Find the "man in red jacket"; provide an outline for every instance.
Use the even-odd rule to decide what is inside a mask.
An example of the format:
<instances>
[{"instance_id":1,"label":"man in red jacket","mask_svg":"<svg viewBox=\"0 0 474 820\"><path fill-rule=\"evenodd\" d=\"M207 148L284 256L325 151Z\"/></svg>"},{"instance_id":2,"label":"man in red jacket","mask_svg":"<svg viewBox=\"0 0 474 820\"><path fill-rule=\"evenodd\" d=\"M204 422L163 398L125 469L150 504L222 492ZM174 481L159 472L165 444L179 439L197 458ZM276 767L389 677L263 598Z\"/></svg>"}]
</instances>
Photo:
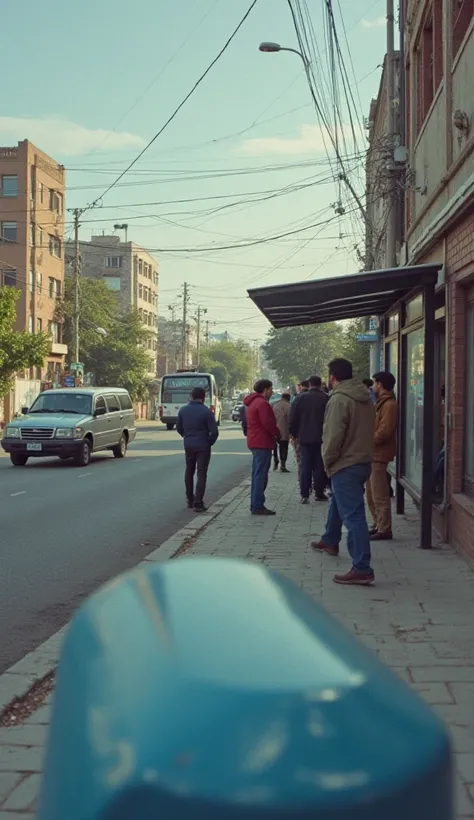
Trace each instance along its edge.
<instances>
[{"instance_id":1,"label":"man in red jacket","mask_svg":"<svg viewBox=\"0 0 474 820\"><path fill-rule=\"evenodd\" d=\"M251 514L256 515L275 515L275 512L265 508L265 494L273 451L280 436L274 412L269 402L273 392L272 382L263 378L255 384L253 393L244 399L246 410L247 436L247 444L253 455L251 483Z\"/></svg>"}]
</instances>

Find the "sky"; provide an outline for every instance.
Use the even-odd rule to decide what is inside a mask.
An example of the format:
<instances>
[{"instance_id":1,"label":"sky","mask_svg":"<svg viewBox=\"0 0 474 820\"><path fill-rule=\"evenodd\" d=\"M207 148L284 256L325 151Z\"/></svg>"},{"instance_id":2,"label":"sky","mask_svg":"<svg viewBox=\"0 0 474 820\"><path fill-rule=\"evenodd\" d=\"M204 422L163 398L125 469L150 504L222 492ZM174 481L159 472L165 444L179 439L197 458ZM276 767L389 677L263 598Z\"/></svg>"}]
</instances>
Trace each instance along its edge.
<instances>
[{"instance_id":1,"label":"sky","mask_svg":"<svg viewBox=\"0 0 474 820\"><path fill-rule=\"evenodd\" d=\"M0 123L0 145L5 146L26 138L66 166L67 209L96 204L81 217L81 239L88 240L93 234L112 233L115 223L128 223L128 238L152 252L160 272L160 315L169 315L184 281L190 286L192 316L201 305L214 333L228 332L233 337L262 342L270 326L246 295L249 288L352 273L360 268L354 246L363 249L362 221L350 193L334 179L339 169L329 137L313 104L302 61L293 53L262 54L258 43L268 41L299 48L287 0L259 0L233 41L182 109L139 161L106 195L101 195L156 134L227 41L252 0L134 0L82 0L81 4L63 0L21 0L22 16L14 3L2 8L2 74L15 80L3 84ZM356 189L363 194L363 153L367 145L363 121L378 90L385 45L385 0L333 0L334 18L348 79L346 93L352 92L352 128L345 99L341 65L337 63L331 80L332 53L324 15L325 0L307 0L300 5L308 11L319 56L311 65L320 95L327 106L328 120L344 169ZM337 99L341 113L337 132L331 124ZM339 200L346 212L340 217L334 212ZM68 211L68 232L73 229Z\"/></svg>"}]
</instances>

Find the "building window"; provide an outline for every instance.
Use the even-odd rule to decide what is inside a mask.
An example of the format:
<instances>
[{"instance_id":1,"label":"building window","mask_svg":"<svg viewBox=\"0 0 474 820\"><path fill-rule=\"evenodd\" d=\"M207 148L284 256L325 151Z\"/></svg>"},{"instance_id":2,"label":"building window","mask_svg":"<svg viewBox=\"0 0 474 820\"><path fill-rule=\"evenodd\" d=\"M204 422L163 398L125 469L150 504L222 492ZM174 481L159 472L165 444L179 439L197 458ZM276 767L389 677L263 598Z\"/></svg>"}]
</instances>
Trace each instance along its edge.
<instances>
[{"instance_id":1,"label":"building window","mask_svg":"<svg viewBox=\"0 0 474 820\"><path fill-rule=\"evenodd\" d=\"M49 209L61 216L63 212L63 199L61 194L54 189L50 189L49 194Z\"/></svg>"},{"instance_id":2,"label":"building window","mask_svg":"<svg viewBox=\"0 0 474 820\"><path fill-rule=\"evenodd\" d=\"M138 286L138 296L141 300L143 297L143 286L144 285L140 284Z\"/></svg>"},{"instance_id":3,"label":"building window","mask_svg":"<svg viewBox=\"0 0 474 820\"><path fill-rule=\"evenodd\" d=\"M30 226L30 244L33 248L35 245L35 238L36 240L35 233L35 223L31 221Z\"/></svg>"},{"instance_id":4,"label":"building window","mask_svg":"<svg viewBox=\"0 0 474 820\"><path fill-rule=\"evenodd\" d=\"M473 301L469 301L467 307L467 312L466 359L467 364L466 373L466 399L465 406L466 410L465 431L465 446L466 450L464 470L465 474L469 481L474 487L474 292L472 295Z\"/></svg>"},{"instance_id":5,"label":"building window","mask_svg":"<svg viewBox=\"0 0 474 820\"><path fill-rule=\"evenodd\" d=\"M452 42L453 56L455 56L463 42L465 36L474 16L474 0L452 0Z\"/></svg>"},{"instance_id":6,"label":"building window","mask_svg":"<svg viewBox=\"0 0 474 820\"><path fill-rule=\"evenodd\" d=\"M122 261L123 257L121 256L107 256L106 259L106 266L107 268L111 268L118 269L122 267Z\"/></svg>"},{"instance_id":7,"label":"building window","mask_svg":"<svg viewBox=\"0 0 474 820\"><path fill-rule=\"evenodd\" d=\"M415 488L421 489L422 469L422 464L424 385L424 329L420 328L406 335L406 378L405 385L406 423L404 447L405 465L404 475Z\"/></svg>"},{"instance_id":8,"label":"building window","mask_svg":"<svg viewBox=\"0 0 474 820\"><path fill-rule=\"evenodd\" d=\"M55 278L49 277L49 297L53 299L58 299L61 294L61 282Z\"/></svg>"},{"instance_id":9,"label":"building window","mask_svg":"<svg viewBox=\"0 0 474 820\"><path fill-rule=\"evenodd\" d=\"M38 186L38 190L40 202L42 204L44 201L44 187L43 183L40 182Z\"/></svg>"},{"instance_id":10,"label":"building window","mask_svg":"<svg viewBox=\"0 0 474 820\"><path fill-rule=\"evenodd\" d=\"M43 289L43 275L41 272L37 272L36 277L36 287L37 293L41 294Z\"/></svg>"},{"instance_id":11,"label":"building window","mask_svg":"<svg viewBox=\"0 0 474 820\"><path fill-rule=\"evenodd\" d=\"M17 222L1 222L1 239L5 242L17 242Z\"/></svg>"},{"instance_id":12,"label":"building window","mask_svg":"<svg viewBox=\"0 0 474 820\"><path fill-rule=\"evenodd\" d=\"M406 304L406 324L410 324L423 316L423 294L419 294Z\"/></svg>"},{"instance_id":13,"label":"building window","mask_svg":"<svg viewBox=\"0 0 474 820\"><path fill-rule=\"evenodd\" d=\"M30 314L28 321L28 332L32 334L33 332L33 318Z\"/></svg>"},{"instance_id":14,"label":"building window","mask_svg":"<svg viewBox=\"0 0 474 820\"><path fill-rule=\"evenodd\" d=\"M7 268L0 270L0 284L7 287L11 287L15 288L17 285L17 274L16 269L12 268Z\"/></svg>"},{"instance_id":15,"label":"building window","mask_svg":"<svg viewBox=\"0 0 474 820\"><path fill-rule=\"evenodd\" d=\"M143 273L143 262L140 258L138 261L138 271L139 275L142 275Z\"/></svg>"},{"instance_id":16,"label":"building window","mask_svg":"<svg viewBox=\"0 0 474 820\"><path fill-rule=\"evenodd\" d=\"M17 175L3 175L1 178L1 196L6 197L16 197L18 193L18 179Z\"/></svg>"},{"instance_id":17,"label":"building window","mask_svg":"<svg viewBox=\"0 0 474 820\"><path fill-rule=\"evenodd\" d=\"M37 332L40 333L42 332L43 328L43 322L42 318L37 318Z\"/></svg>"},{"instance_id":18,"label":"building window","mask_svg":"<svg viewBox=\"0 0 474 820\"><path fill-rule=\"evenodd\" d=\"M418 97L417 102L417 132L421 129L442 79L443 75L443 44L442 21L442 0L433 0L420 31L415 48L416 66L416 84Z\"/></svg>"},{"instance_id":19,"label":"building window","mask_svg":"<svg viewBox=\"0 0 474 820\"><path fill-rule=\"evenodd\" d=\"M38 245L41 249L43 246L43 229L40 227L38 227Z\"/></svg>"},{"instance_id":20,"label":"building window","mask_svg":"<svg viewBox=\"0 0 474 820\"><path fill-rule=\"evenodd\" d=\"M58 237L53 235L49 235L49 253L57 258L61 258L61 241Z\"/></svg>"},{"instance_id":21,"label":"building window","mask_svg":"<svg viewBox=\"0 0 474 820\"><path fill-rule=\"evenodd\" d=\"M152 294L151 289L148 289L148 302L151 303L152 303Z\"/></svg>"},{"instance_id":22,"label":"building window","mask_svg":"<svg viewBox=\"0 0 474 820\"><path fill-rule=\"evenodd\" d=\"M104 281L107 287L112 291L117 292L121 290L121 281L120 277L111 276L107 275L109 276L104 276Z\"/></svg>"},{"instance_id":23,"label":"building window","mask_svg":"<svg viewBox=\"0 0 474 820\"><path fill-rule=\"evenodd\" d=\"M29 285L30 293L33 293L34 287L34 272L31 270L30 269L29 276Z\"/></svg>"},{"instance_id":24,"label":"building window","mask_svg":"<svg viewBox=\"0 0 474 820\"><path fill-rule=\"evenodd\" d=\"M54 321L48 323L48 329L53 343L60 343L60 326L58 322L52 322Z\"/></svg>"}]
</instances>

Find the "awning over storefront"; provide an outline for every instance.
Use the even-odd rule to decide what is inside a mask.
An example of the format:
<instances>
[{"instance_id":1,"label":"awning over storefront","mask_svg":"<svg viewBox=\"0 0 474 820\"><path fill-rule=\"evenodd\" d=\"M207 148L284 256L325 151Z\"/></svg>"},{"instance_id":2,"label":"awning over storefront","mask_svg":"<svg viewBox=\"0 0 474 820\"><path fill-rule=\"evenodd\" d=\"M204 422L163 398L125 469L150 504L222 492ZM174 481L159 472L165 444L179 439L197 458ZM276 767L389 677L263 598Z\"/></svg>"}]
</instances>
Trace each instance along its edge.
<instances>
[{"instance_id":1,"label":"awning over storefront","mask_svg":"<svg viewBox=\"0 0 474 820\"><path fill-rule=\"evenodd\" d=\"M435 286L440 268L439 263L409 267L394 268L339 277L247 290L251 299L275 328L322 323L366 316L381 316L391 309L393 305L406 298L411 291L418 288Z\"/></svg>"}]
</instances>

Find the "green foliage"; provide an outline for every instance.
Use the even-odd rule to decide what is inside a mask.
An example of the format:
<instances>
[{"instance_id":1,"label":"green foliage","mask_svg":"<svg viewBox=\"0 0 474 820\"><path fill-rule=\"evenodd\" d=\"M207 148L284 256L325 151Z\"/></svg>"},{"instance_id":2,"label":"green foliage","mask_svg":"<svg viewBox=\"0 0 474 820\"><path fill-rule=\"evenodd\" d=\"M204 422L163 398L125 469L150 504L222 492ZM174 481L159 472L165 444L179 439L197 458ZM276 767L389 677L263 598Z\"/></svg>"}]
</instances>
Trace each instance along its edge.
<instances>
[{"instance_id":1,"label":"green foliage","mask_svg":"<svg viewBox=\"0 0 474 820\"><path fill-rule=\"evenodd\" d=\"M120 315L116 296L103 281L90 278L82 278L80 284L80 359L84 364L86 372L93 372L96 385L107 386L120 386L128 389L133 399L139 400L146 398L149 376L150 358L142 345L146 345L149 335L144 329L136 311L126 315ZM65 282L65 290L64 299L58 310L59 315L64 321L64 330L63 337L72 356L73 346L74 285L72 279L68 277ZM98 327L104 329L108 333L105 337L96 332Z\"/></svg>"},{"instance_id":2,"label":"green foliage","mask_svg":"<svg viewBox=\"0 0 474 820\"><path fill-rule=\"evenodd\" d=\"M228 390L247 387L255 380L255 354L251 347L244 342L235 342L228 340L213 342L201 352L199 365L201 370L205 372L210 372L215 376L219 389Z\"/></svg>"},{"instance_id":3,"label":"green foliage","mask_svg":"<svg viewBox=\"0 0 474 820\"><path fill-rule=\"evenodd\" d=\"M16 319L16 303L19 297L19 291L9 287L0 287L0 397L5 396L11 387L15 373L35 366L39 367L43 365L45 359L50 349L51 341L46 333L33 334L22 331L17 331L13 329Z\"/></svg>"},{"instance_id":4,"label":"green foliage","mask_svg":"<svg viewBox=\"0 0 474 820\"><path fill-rule=\"evenodd\" d=\"M323 380L327 378L328 364L333 358L344 357L352 361L355 374L363 378L368 375L369 365L369 346L356 342L356 334L364 332L365 320L361 319L346 323L329 323L287 328L277 330L271 329L263 349L266 360L284 385L294 384L311 375L319 375Z\"/></svg>"}]
</instances>

